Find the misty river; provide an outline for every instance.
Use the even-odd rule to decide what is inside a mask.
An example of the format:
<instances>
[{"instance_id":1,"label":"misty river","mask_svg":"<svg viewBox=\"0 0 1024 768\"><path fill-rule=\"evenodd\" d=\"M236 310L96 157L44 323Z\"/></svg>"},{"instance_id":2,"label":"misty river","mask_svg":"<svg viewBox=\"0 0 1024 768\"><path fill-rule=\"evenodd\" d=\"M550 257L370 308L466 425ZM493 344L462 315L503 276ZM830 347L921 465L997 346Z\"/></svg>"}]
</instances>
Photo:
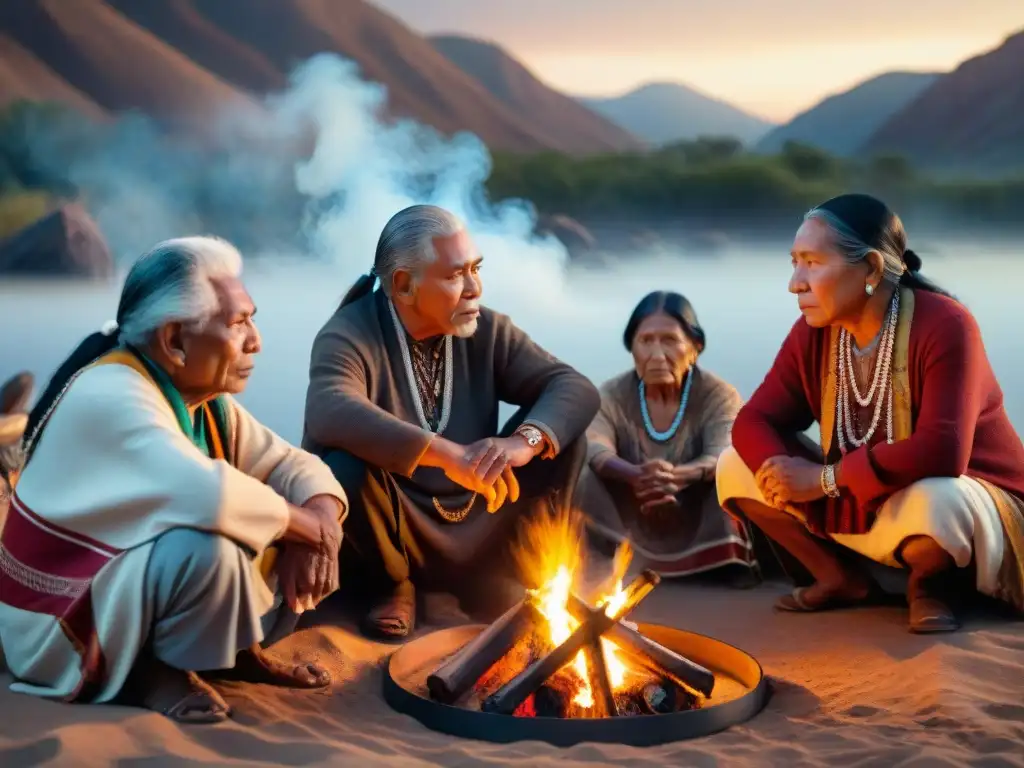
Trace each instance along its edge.
<instances>
[{"instance_id":1,"label":"misty river","mask_svg":"<svg viewBox=\"0 0 1024 768\"><path fill-rule=\"evenodd\" d=\"M589 268L520 260L506 252L484 262L484 304L510 315L543 346L599 383L628 367L631 361L621 342L623 328L634 303L651 289L679 290L693 302L709 341L700 363L733 383L746 398L757 386L798 314L794 297L786 289L790 268L786 242L776 246L700 258L669 257L624 261L612 267ZM370 266L370 254L362 265L349 258L341 265L289 260L249 260L245 278L258 308L257 323L263 335L263 348L247 392L240 398L259 419L291 441L299 440L311 342L355 276ZM54 368L81 338L114 317L120 284L80 282L28 282L5 279L0 285L0 315L5 331L0 337L0 379L26 368L36 374L40 389ZM923 247L924 272L967 304L980 323L989 355L1005 394L1007 410L1018 430L1024 429L1024 369L1019 329L1024 310L1019 289L1024 273L1024 264L1012 250L993 246L980 255L976 245L943 243L940 254L932 255Z\"/></svg>"}]
</instances>

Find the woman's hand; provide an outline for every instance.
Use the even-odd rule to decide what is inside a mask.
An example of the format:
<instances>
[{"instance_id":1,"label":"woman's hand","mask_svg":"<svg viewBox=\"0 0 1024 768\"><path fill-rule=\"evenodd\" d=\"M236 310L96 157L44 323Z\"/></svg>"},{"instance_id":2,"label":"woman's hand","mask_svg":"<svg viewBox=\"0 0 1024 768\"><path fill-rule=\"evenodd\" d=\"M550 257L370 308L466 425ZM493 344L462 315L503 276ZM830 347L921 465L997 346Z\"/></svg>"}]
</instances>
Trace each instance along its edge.
<instances>
[{"instance_id":1,"label":"woman's hand","mask_svg":"<svg viewBox=\"0 0 1024 768\"><path fill-rule=\"evenodd\" d=\"M676 495L691 482L690 473L683 467L677 467L666 461L659 459L652 459L638 466L631 482L634 493L642 512L647 512L654 508L677 503Z\"/></svg>"},{"instance_id":2,"label":"woman's hand","mask_svg":"<svg viewBox=\"0 0 1024 768\"><path fill-rule=\"evenodd\" d=\"M776 456L766 460L755 475L755 480L767 504L777 509L784 509L787 504L815 501L825 496L821 483L822 466L801 458L785 456Z\"/></svg>"}]
</instances>

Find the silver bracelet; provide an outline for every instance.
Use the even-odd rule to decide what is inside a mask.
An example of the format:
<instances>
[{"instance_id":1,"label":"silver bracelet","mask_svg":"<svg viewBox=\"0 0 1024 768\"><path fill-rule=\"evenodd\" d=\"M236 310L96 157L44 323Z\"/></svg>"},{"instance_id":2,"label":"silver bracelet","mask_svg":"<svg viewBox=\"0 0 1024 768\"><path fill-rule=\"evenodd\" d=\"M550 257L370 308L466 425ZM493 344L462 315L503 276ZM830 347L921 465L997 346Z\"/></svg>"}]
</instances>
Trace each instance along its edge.
<instances>
[{"instance_id":1,"label":"silver bracelet","mask_svg":"<svg viewBox=\"0 0 1024 768\"><path fill-rule=\"evenodd\" d=\"M841 495L835 480L835 465L831 464L826 464L822 469L820 481L823 492L829 498L837 498Z\"/></svg>"}]
</instances>

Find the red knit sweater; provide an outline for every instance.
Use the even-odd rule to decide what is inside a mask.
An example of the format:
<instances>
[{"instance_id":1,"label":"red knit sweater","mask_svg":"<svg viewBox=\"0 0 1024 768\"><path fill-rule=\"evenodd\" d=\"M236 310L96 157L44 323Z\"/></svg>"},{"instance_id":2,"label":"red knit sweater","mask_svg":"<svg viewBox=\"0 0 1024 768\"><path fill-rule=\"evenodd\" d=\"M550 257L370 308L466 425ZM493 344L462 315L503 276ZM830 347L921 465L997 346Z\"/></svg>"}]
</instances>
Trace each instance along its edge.
<instances>
[{"instance_id":1,"label":"red knit sweater","mask_svg":"<svg viewBox=\"0 0 1024 768\"><path fill-rule=\"evenodd\" d=\"M988 359L977 323L966 307L945 296L918 290L909 341L909 382L912 395L912 437L887 445L883 429L878 430L871 444L848 452L841 464L842 498L836 503L819 504L808 510L813 527L832 533L863 533L870 528L878 508L890 494L927 477L957 477L964 474L985 480L1024 499L1024 445L1008 419L1002 393ZM829 349L829 330L812 328L801 318L793 326L764 380L740 412L732 429L733 446L753 473L771 456L796 454L794 437L820 419L823 360Z\"/></svg>"}]
</instances>

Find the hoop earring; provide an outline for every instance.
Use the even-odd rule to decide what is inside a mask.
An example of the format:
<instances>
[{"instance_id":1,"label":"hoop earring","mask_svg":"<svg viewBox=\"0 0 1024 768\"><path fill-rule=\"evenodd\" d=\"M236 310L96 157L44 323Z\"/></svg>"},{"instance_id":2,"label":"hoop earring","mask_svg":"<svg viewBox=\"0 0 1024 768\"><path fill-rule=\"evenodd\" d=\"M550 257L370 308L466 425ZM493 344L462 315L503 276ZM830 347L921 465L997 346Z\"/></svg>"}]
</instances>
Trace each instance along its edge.
<instances>
[{"instance_id":1,"label":"hoop earring","mask_svg":"<svg viewBox=\"0 0 1024 768\"><path fill-rule=\"evenodd\" d=\"M865 283L865 293L869 296L873 295L875 289L873 285L869 283Z\"/></svg>"}]
</instances>

